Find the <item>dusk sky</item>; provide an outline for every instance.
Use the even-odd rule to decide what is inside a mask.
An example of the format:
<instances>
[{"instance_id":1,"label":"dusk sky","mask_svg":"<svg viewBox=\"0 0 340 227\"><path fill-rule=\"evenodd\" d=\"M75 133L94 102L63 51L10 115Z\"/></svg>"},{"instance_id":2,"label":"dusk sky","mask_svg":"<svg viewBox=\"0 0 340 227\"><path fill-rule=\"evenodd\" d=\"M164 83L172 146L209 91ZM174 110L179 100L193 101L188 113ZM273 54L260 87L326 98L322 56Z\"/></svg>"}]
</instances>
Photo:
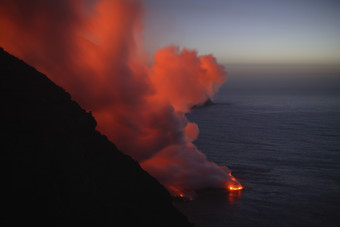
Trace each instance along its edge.
<instances>
[{"instance_id":1,"label":"dusk sky","mask_svg":"<svg viewBox=\"0 0 340 227\"><path fill-rule=\"evenodd\" d=\"M158 48L170 44L174 44L198 50L199 54L214 54L220 63L224 64L243 63L280 63L340 65L340 2L336 0L287 0L283 1L267 0L240 0L236 1L228 0L173 0L169 1L151 0L144 0L146 9L145 18L146 29L144 33L147 50L152 53Z\"/></svg>"}]
</instances>

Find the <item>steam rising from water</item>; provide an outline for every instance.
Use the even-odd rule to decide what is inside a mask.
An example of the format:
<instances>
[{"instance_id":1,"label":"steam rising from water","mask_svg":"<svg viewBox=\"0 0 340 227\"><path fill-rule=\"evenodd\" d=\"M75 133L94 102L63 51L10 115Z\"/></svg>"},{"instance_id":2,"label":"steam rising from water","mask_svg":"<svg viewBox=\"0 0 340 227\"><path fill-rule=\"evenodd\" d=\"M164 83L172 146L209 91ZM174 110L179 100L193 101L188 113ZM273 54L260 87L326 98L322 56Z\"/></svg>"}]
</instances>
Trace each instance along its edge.
<instances>
[{"instance_id":1,"label":"steam rising from water","mask_svg":"<svg viewBox=\"0 0 340 227\"><path fill-rule=\"evenodd\" d=\"M192 144L199 132L197 125L188 121L185 115L195 105L203 104L208 98L212 98L226 78L226 74L222 66L218 65L213 55L197 56L197 52L174 46L166 47L157 51L154 57L154 62L151 67L147 66L141 38L143 9L139 1L129 0L100 0L90 4L80 0L73 1L63 0L55 1L33 0L2 0L0 10L0 45L13 54L23 59L51 78L55 82L66 89L85 109L91 110L98 123L98 130L108 136L120 149L140 162L141 166L160 181L173 195L193 193L193 191L210 187L222 188L239 187L239 183L231 176L229 169L208 161L205 156Z\"/></svg>"}]
</instances>

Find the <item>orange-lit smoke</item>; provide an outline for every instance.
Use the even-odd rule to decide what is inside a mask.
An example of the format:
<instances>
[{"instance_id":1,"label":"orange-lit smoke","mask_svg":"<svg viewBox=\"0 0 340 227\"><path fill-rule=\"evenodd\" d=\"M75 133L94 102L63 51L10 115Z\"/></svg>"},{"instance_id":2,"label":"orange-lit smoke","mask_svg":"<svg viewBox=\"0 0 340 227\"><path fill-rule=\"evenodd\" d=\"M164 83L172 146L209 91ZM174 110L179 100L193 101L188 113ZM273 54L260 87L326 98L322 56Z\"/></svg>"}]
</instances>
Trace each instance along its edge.
<instances>
[{"instance_id":1,"label":"orange-lit smoke","mask_svg":"<svg viewBox=\"0 0 340 227\"><path fill-rule=\"evenodd\" d=\"M194 105L203 104L208 98L212 98L226 77L223 67L219 66L213 56L197 56L197 52L172 46L159 50L154 57L154 64L149 68L145 63L141 33L143 26L142 22L143 10L139 1L133 0L100 0L96 2L76 0L72 1L64 0L53 1L37 0L2 0L0 7L0 45L13 54L21 58L45 74L55 82L66 89L85 109L92 111L98 123L97 129L109 137L121 151L127 153L140 162L141 166L160 181L173 195L187 193L209 187L237 188L241 186L231 175L228 169L211 162L192 144L199 132L197 125L188 121L185 115Z\"/></svg>"}]
</instances>

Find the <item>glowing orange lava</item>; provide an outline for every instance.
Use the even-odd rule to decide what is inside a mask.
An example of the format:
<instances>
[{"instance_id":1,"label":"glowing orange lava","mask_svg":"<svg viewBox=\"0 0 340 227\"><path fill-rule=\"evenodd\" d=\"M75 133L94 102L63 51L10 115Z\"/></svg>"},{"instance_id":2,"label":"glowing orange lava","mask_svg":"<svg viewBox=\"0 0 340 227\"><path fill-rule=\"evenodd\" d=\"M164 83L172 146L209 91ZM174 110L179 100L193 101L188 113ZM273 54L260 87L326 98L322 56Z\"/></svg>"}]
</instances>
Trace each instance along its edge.
<instances>
[{"instance_id":1,"label":"glowing orange lava","mask_svg":"<svg viewBox=\"0 0 340 227\"><path fill-rule=\"evenodd\" d=\"M241 186L236 187L232 186L230 186L227 188L231 191L238 191L243 189L243 187Z\"/></svg>"},{"instance_id":2,"label":"glowing orange lava","mask_svg":"<svg viewBox=\"0 0 340 227\"><path fill-rule=\"evenodd\" d=\"M240 184L236 178L232 176L231 172L228 173L228 174L230 178L232 181L231 183L227 183L226 188L230 191L238 191L243 190L243 186Z\"/></svg>"}]
</instances>

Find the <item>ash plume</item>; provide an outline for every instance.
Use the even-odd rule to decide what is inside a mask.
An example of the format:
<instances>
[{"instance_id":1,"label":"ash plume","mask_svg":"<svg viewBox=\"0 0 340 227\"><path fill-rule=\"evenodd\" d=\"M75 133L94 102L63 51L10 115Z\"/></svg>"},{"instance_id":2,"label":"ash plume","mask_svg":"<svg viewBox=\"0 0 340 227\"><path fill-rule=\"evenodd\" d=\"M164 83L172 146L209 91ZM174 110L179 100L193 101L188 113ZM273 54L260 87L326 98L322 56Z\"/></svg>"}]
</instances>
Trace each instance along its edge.
<instances>
[{"instance_id":1,"label":"ash plume","mask_svg":"<svg viewBox=\"0 0 340 227\"><path fill-rule=\"evenodd\" d=\"M231 175L229 169L209 161L192 143L196 139L199 132L198 127L195 123L189 122L185 115L195 105L203 104L208 98L212 98L226 79L226 73L212 55L198 56L196 51L174 46L165 47L157 51L154 57L154 64L150 67L146 65L145 52L142 47L143 11L141 3L135 0L100 0L93 2L79 0L71 1L63 0L55 1L33 0L2 0L0 4L0 45L13 54L21 58L48 76L56 83L65 88L81 106L92 112L98 123L97 129L108 137L123 152L138 160L141 166L164 185L174 195L191 193L196 190L212 187L221 188L240 187L239 183Z\"/></svg>"}]
</instances>

